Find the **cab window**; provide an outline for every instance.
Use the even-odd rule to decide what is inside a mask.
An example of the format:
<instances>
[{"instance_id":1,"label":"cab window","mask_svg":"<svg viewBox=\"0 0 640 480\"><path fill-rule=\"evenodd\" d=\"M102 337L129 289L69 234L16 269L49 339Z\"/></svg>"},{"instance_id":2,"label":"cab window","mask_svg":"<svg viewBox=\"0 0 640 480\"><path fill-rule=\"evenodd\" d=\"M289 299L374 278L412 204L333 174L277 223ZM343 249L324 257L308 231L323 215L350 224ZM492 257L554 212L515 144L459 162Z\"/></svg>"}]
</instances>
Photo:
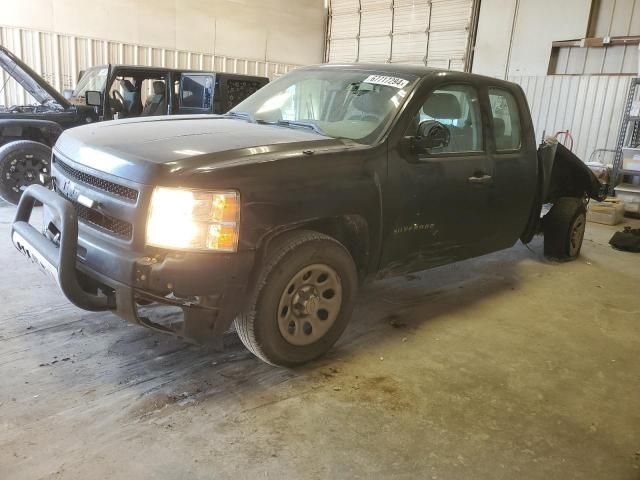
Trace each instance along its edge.
<instances>
[{"instance_id":1,"label":"cab window","mask_svg":"<svg viewBox=\"0 0 640 480\"><path fill-rule=\"evenodd\" d=\"M492 88L489 91L489 96L493 121L493 126L494 138L497 152L520 150L522 132L518 107L515 97L507 91L502 89Z\"/></svg>"},{"instance_id":2,"label":"cab window","mask_svg":"<svg viewBox=\"0 0 640 480\"><path fill-rule=\"evenodd\" d=\"M167 75L159 73L133 72L119 71L114 79L108 92L109 104L115 118L130 118L134 117L163 115L167 114L167 96L166 87Z\"/></svg>"},{"instance_id":3,"label":"cab window","mask_svg":"<svg viewBox=\"0 0 640 480\"><path fill-rule=\"evenodd\" d=\"M182 108L192 109L207 112L211 111L214 99L214 78L212 75L200 74L183 74L181 80L181 87L180 104Z\"/></svg>"},{"instance_id":4,"label":"cab window","mask_svg":"<svg viewBox=\"0 0 640 480\"><path fill-rule=\"evenodd\" d=\"M446 154L483 151L483 137L480 106L477 91L469 85L450 85L436 90L429 95L419 112L416 124L426 121L434 120L446 126L450 133L450 140L449 145L431 150L426 153L433 154Z\"/></svg>"}]
</instances>

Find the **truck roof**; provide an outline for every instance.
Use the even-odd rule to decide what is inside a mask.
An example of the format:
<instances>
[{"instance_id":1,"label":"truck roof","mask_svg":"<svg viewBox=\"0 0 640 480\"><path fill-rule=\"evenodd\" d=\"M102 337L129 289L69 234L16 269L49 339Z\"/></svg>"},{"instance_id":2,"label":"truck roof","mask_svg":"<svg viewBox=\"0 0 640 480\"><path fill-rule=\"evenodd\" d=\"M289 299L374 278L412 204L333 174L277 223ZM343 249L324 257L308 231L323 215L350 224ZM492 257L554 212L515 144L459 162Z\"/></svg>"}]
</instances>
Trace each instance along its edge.
<instances>
[{"instance_id":1,"label":"truck roof","mask_svg":"<svg viewBox=\"0 0 640 480\"><path fill-rule=\"evenodd\" d=\"M248 78L258 78L263 79L268 78L262 76L238 73L226 72L221 72L213 70L201 70L190 68L175 68L139 65L121 64L110 63L110 64L95 65L87 68L84 71L109 67L114 68L121 68L129 70L150 71L172 72L179 73L212 73L218 75L238 76Z\"/></svg>"},{"instance_id":2,"label":"truck roof","mask_svg":"<svg viewBox=\"0 0 640 480\"><path fill-rule=\"evenodd\" d=\"M300 69L334 69L357 70L394 74L403 74L412 75L420 78L440 74L454 75L461 78L489 80L496 85L505 84L513 85L513 83L508 81L467 72L463 72L450 70L433 68L420 65L392 63L336 63L334 64L321 64L302 67Z\"/></svg>"}]
</instances>

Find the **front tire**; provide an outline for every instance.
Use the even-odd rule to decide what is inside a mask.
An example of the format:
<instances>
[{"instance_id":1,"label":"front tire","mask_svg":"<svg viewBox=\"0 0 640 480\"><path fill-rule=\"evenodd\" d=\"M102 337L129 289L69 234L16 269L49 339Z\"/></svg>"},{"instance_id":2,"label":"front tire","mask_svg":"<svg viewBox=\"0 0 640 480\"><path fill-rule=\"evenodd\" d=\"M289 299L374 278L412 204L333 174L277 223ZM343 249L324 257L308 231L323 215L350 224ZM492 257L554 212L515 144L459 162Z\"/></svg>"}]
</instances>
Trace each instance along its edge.
<instances>
[{"instance_id":1,"label":"front tire","mask_svg":"<svg viewBox=\"0 0 640 480\"><path fill-rule=\"evenodd\" d=\"M236 318L235 326L242 343L255 355L269 364L288 367L302 364L322 356L331 348L346 328L354 306L358 281L354 261L344 246L331 237L313 231L299 231L288 233L274 241L274 245L267 254L247 310Z\"/></svg>"},{"instance_id":2,"label":"front tire","mask_svg":"<svg viewBox=\"0 0 640 480\"><path fill-rule=\"evenodd\" d=\"M568 261L573 260L579 256L584 237L586 222L586 208L585 203L582 198L562 197L556 201L547 215L543 218L544 236L544 252L546 257L562 261Z\"/></svg>"},{"instance_id":3,"label":"front tire","mask_svg":"<svg viewBox=\"0 0 640 480\"><path fill-rule=\"evenodd\" d=\"M22 194L22 188L40 182L40 173L50 173L50 163L52 152L51 148L41 143L28 140L21 140L8 143L0 147L0 197L14 205L18 203Z\"/></svg>"}]
</instances>

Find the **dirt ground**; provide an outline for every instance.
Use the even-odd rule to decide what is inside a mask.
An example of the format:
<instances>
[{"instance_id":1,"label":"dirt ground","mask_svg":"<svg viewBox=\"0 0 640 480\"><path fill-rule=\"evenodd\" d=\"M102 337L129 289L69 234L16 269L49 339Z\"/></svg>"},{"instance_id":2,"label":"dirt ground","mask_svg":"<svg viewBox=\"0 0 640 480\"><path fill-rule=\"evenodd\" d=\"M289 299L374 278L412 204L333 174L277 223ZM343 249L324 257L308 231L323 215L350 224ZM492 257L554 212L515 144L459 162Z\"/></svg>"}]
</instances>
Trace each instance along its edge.
<instances>
[{"instance_id":1,"label":"dirt ground","mask_svg":"<svg viewBox=\"0 0 640 480\"><path fill-rule=\"evenodd\" d=\"M615 228L590 224L581 259L564 265L544 261L540 238L529 249L521 245L504 252L415 275L371 284L362 290L352 323L329 356L310 366L294 370L277 369L261 363L236 342L224 354L186 345L175 339L129 325L109 313L88 313L71 306L48 279L12 249L8 236L13 207L0 208L0 479L213 479L399 478L404 479L640 479L640 254L616 252L606 244Z\"/></svg>"}]
</instances>

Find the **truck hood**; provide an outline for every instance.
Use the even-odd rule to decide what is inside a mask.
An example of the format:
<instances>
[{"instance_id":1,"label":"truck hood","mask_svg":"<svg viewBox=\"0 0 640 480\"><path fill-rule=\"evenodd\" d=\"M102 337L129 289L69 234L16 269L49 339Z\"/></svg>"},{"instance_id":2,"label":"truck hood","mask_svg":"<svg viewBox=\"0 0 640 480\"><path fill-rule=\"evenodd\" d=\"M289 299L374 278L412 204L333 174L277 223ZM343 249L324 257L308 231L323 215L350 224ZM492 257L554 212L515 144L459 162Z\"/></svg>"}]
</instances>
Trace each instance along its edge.
<instances>
[{"instance_id":1,"label":"truck hood","mask_svg":"<svg viewBox=\"0 0 640 480\"><path fill-rule=\"evenodd\" d=\"M68 101L39 75L18 58L5 48L0 46L0 67L38 101L41 105L54 106L51 104L56 104L65 109L70 106Z\"/></svg>"},{"instance_id":2,"label":"truck hood","mask_svg":"<svg viewBox=\"0 0 640 480\"><path fill-rule=\"evenodd\" d=\"M305 150L345 145L344 141L324 136L309 130L250 123L244 120L217 115L187 115L171 117L152 117L110 121L82 126L65 131L57 141L55 148L62 156L94 169L140 183L154 183L164 175L196 170L206 171L249 162L264 161L266 157L285 156Z\"/></svg>"}]
</instances>

